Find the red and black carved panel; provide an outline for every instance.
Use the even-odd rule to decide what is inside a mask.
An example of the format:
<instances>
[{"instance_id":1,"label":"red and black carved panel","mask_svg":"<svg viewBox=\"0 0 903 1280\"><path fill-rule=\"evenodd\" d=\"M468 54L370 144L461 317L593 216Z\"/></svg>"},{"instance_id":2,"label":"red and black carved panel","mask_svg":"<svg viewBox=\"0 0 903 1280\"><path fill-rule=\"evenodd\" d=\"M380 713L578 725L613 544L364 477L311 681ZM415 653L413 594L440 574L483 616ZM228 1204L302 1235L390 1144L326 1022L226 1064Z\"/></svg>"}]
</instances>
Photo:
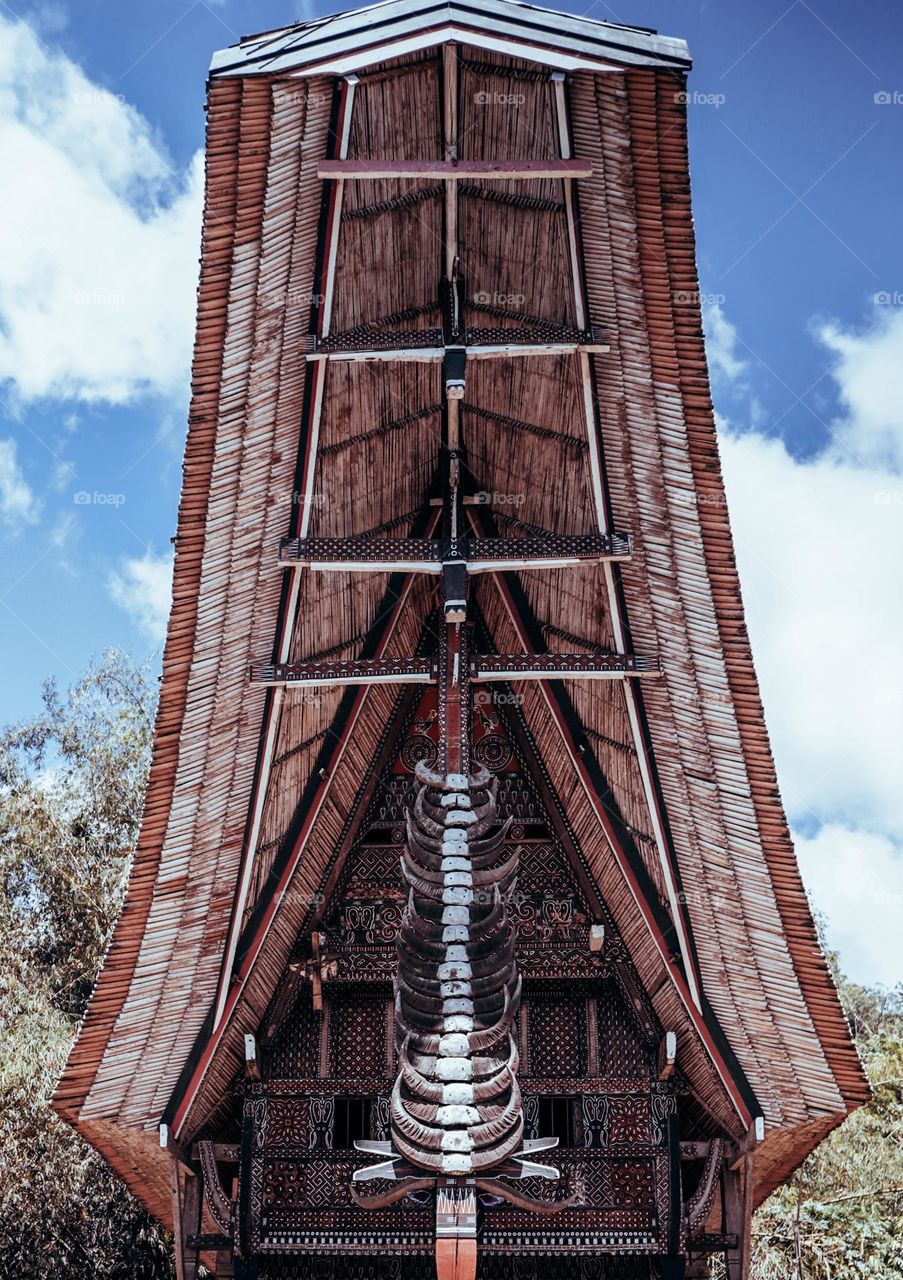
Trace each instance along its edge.
<instances>
[{"instance_id":1,"label":"red and black carved panel","mask_svg":"<svg viewBox=\"0 0 903 1280\"><path fill-rule=\"evenodd\" d=\"M306 984L296 994L274 1040L263 1056L263 1078L306 1078L316 1076L320 1073L320 1046L321 1014L313 1010L309 989Z\"/></svg>"},{"instance_id":2,"label":"red and black carved panel","mask_svg":"<svg viewBox=\"0 0 903 1280\"><path fill-rule=\"evenodd\" d=\"M596 1032L598 1048L598 1073L603 1076L617 1078L650 1077L655 1074L655 1049L650 1037L645 1034L633 1010L629 1008L612 983L600 986L596 1001Z\"/></svg>"},{"instance_id":3,"label":"red and black carved panel","mask_svg":"<svg viewBox=\"0 0 903 1280\"><path fill-rule=\"evenodd\" d=\"M531 988L525 1002L526 1023L524 1055L529 1064L527 1069L531 1077L549 1077L578 1078L587 1075L587 1001L584 995L569 995L565 989L552 987L539 989Z\"/></svg>"},{"instance_id":4,"label":"red and black carved panel","mask_svg":"<svg viewBox=\"0 0 903 1280\"><path fill-rule=\"evenodd\" d=\"M376 1071L388 1072L387 1056L390 1044L389 1019L390 1005L388 996L379 991L373 993L335 990L329 994L329 1072L333 1077L372 1078Z\"/></svg>"},{"instance_id":5,"label":"red and black carved panel","mask_svg":"<svg viewBox=\"0 0 903 1280\"><path fill-rule=\"evenodd\" d=\"M659 1280L661 1274L657 1261L650 1258L613 1255L606 1257L567 1256L563 1257L543 1257L489 1255L480 1259L480 1280ZM280 1258L267 1259L258 1273L258 1280L431 1280L430 1264L419 1258L382 1256L364 1260L359 1258L306 1257L302 1259Z\"/></svg>"},{"instance_id":6,"label":"red and black carved panel","mask_svg":"<svg viewBox=\"0 0 903 1280\"><path fill-rule=\"evenodd\" d=\"M333 1080L273 1081L246 1085L240 1172L240 1213L242 1238L250 1252L261 1255L288 1253L346 1253L363 1255L380 1251L381 1232L391 1231L405 1252L429 1252L432 1244L432 1221L429 1210L406 1201L376 1218L357 1209L351 1198L351 1174L370 1159L351 1148L335 1149L336 1109L342 1097L355 1092L374 1102L369 1109L369 1138L380 1137L387 1123L386 1078L353 1079L346 1076Z\"/></svg>"}]
</instances>

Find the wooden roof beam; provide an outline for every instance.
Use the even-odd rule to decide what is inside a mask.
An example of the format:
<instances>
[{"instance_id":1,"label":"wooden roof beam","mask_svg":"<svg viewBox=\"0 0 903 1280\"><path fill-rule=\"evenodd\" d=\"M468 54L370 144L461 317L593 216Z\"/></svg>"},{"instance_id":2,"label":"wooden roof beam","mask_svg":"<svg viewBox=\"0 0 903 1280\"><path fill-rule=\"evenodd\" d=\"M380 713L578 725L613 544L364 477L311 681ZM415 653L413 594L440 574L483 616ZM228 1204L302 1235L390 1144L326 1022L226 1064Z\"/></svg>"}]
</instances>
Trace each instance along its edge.
<instances>
[{"instance_id":1,"label":"wooden roof beam","mask_svg":"<svg viewBox=\"0 0 903 1280\"><path fill-rule=\"evenodd\" d=\"M529 336L516 340L522 331L511 330L514 341L472 345L462 348L469 359L506 359L514 357L536 357L552 355L570 355L580 352L603 354L610 351L610 345L588 336L587 340L568 340L548 342L531 341ZM437 345L422 346L412 345L401 345L394 347L371 347L363 349L316 350L306 353L307 362L329 361L350 362L397 361L404 362L438 362L444 359L447 348Z\"/></svg>"},{"instance_id":2,"label":"wooden roof beam","mask_svg":"<svg viewBox=\"0 0 903 1280\"><path fill-rule=\"evenodd\" d=\"M501 681L583 679L622 679L626 677L645 677L661 675L661 669L657 660L643 655L621 654L544 653L540 654L509 654L475 655L471 664L471 679L476 683Z\"/></svg>"},{"instance_id":3,"label":"wooden roof beam","mask_svg":"<svg viewBox=\"0 0 903 1280\"><path fill-rule=\"evenodd\" d=\"M319 180L369 181L383 179L422 179L455 180L479 179L483 181L506 180L529 180L537 178L563 179L586 178L592 176L592 167L584 161L568 159L538 160L465 160L461 161L421 160L342 159L319 161L317 171Z\"/></svg>"},{"instance_id":4,"label":"wooden roof beam","mask_svg":"<svg viewBox=\"0 0 903 1280\"><path fill-rule=\"evenodd\" d=\"M533 653L511 654L476 654L469 660L470 679L476 683L504 681L579 679L620 679L658 675L661 671L657 660L644 656L627 654ZM279 687L308 687L383 684L432 684L438 681L438 663L435 657L385 657L376 659L320 660L252 664L248 676L253 683Z\"/></svg>"},{"instance_id":5,"label":"wooden roof beam","mask_svg":"<svg viewBox=\"0 0 903 1280\"><path fill-rule=\"evenodd\" d=\"M440 575L447 550L439 539L356 537L293 538L285 538L280 545L279 567L331 572L415 572ZM457 558L463 557L467 574L494 573L502 570L556 569L631 558L631 540L626 533L594 533L585 535L556 535L509 538L460 539L456 543Z\"/></svg>"},{"instance_id":6,"label":"wooden roof beam","mask_svg":"<svg viewBox=\"0 0 903 1280\"><path fill-rule=\"evenodd\" d=\"M446 160L455 170L458 166L458 46L450 41L443 49L443 105L445 150ZM445 279L452 282L456 272L458 253L458 176L454 174L445 180L445 225L444 229Z\"/></svg>"}]
</instances>

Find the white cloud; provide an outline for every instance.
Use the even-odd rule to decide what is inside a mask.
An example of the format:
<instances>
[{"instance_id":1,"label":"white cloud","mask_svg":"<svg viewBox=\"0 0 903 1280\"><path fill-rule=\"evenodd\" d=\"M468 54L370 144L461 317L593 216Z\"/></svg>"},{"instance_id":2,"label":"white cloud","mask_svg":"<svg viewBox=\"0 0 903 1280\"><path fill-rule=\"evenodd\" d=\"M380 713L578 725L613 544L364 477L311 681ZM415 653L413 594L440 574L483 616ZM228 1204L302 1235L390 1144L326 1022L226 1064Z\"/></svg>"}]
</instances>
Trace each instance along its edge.
<instances>
[{"instance_id":1,"label":"white cloud","mask_svg":"<svg viewBox=\"0 0 903 1280\"><path fill-rule=\"evenodd\" d=\"M127 558L119 569L111 574L108 585L112 598L116 604L125 609L139 629L156 644L164 640L171 603L173 558L171 553L155 554L149 549L142 558Z\"/></svg>"},{"instance_id":2,"label":"white cloud","mask_svg":"<svg viewBox=\"0 0 903 1280\"><path fill-rule=\"evenodd\" d=\"M831 426L835 432L838 448L864 464L884 466L898 472L903 471L903 309L896 307L881 307L875 309L875 322L869 330L861 334L845 330L835 324L823 325L818 332L821 341L837 358L834 372L845 414Z\"/></svg>"},{"instance_id":3,"label":"white cloud","mask_svg":"<svg viewBox=\"0 0 903 1280\"><path fill-rule=\"evenodd\" d=\"M203 170L198 156L187 173L179 173L144 118L123 99L92 83L67 56L46 50L26 24L0 17L0 141L8 194L0 206L0 372L23 399L52 395L86 401L125 402L146 391L181 396L186 388L194 312Z\"/></svg>"},{"instance_id":4,"label":"white cloud","mask_svg":"<svg viewBox=\"0 0 903 1280\"><path fill-rule=\"evenodd\" d=\"M53 0L38 0L29 5L24 15L27 22L38 31L48 35L58 34L66 29L69 24L69 13L64 5Z\"/></svg>"},{"instance_id":5,"label":"white cloud","mask_svg":"<svg viewBox=\"0 0 903 1280\"><path fill-rule=\"evenodd\" d=\"M722 422L720 445L747 619L784 800L793 822L818 835L797 838L801 866L815 903L829 919L829 937L849 971L862 981L899 981L903 973L897 942L903 898L903 807L899 795L903 770L903 672L899 650L903 626L903 508L901 379L903 315L879 315L869 333L852 333L836 325L822 326L817 335L835 360L832 376L842 411L822 452L806 460L796 459L780 440L755 430L740 433Z\"/></svg>"},{"instance_id":6,"label":"white cloud","mask_svg":"<svg viewBox=\"0 0 903 1280\"><path fill-rule=\"evenodd\" d=\"M828 943L841 954L845 971L849 977L866 984L880 982L892 987L903 979L903 965L900 958L900 937L903 926L903 849L884 836L832 824L822 828L813 838L796 835L795 844L804 880L813 886L814 905L828 917Z\"/></svg>"},{"instance_id":7,"label":"white cloud","mask_svg":"<svg viewBox=\"0 0 903 1280\"><path fill-rule=\"evenodd\" d=\"M900 660L900 638L903 633L903 581L899 561L903 538L903 482L886 472L856 466L828 454L803 463L794 459L780 441L749 433L722 435L721 450L747 619L785 801L797 820L814 813L821 819L851 820L903 832L900 781L903 775L903 671Z\"/></svg>"},{"instance_id":8,"label":"white cloud","mask_svg":"<svg viewBox=\"0 0 903 1280\"><path fill-rule=\"evenodd\" d=\"M16 529L27 523L33 523L37 520L39 512L39 504L24 475L18 462L16 444L12 438L0 440L0 516L5 524Z\"/></svg>"},{"instance_id":9,"label":"white cloud","mask_svg":"<svg viewBox=\"0 0 903 1280\"><path fill-rule=\"evenodd\" d=\"M734 380L746 371L747 366L737 349L739 340L736 328L725 316L722 306L719 302L709 302L702 305L703 319L706 336L706 349L710 371L714 379Z\"/></svg>"}]
</instances>

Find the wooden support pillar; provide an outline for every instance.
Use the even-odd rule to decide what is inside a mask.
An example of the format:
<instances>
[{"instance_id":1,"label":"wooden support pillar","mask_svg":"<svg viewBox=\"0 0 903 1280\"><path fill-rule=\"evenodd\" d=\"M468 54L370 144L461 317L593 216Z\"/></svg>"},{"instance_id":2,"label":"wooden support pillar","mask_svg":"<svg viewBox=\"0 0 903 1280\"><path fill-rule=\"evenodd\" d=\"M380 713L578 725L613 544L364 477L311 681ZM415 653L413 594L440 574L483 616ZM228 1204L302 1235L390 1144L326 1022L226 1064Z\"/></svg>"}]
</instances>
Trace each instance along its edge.
<instances>
[{"instance_id":1,"label":"wooden support pillar","mask_svg":"<svg viewBox=\"0 0 903 1280\"><path fill-rule=\"evenodd\" d=\"M723 1203L724 1231L737 1236L737 1246L726 1252L727 1280L750 1280L750 1257L753 1179L753 1156L747 1152L733 1167L725 1166L723 1174Z\"/></svg>"},{"instance_id":2,"label":"wooden support pillar","mask_svg":"<svg viewBox=\"0 0 903 1280\"><path fill-rule=\"evenodd\" d=\"M217 1280L231 1280L235 1275L233 1260L233 1254L231 1249L222 1249L216 1253L215 1269L214 1274ZM233 1203L237 1203L238 1195L238 1178L233 1176L231 1187L231 1198Z\"/></svg>"},{"instance_id":3,"label":"wooden support pillar","mask_svg":"<svg viewBox=\"0 0 903 1280\"><path fill-rule=\"evenodd\" d=\"M174 1155L171 1166L171 1187L172 1191L174 1251L177 1280L196 1280L198 1270L199 1254L197 1249L189 1247L188 1241L200 1233L201 1225L201 1186L199 1177Z\"/></svg>"}]
</instances>

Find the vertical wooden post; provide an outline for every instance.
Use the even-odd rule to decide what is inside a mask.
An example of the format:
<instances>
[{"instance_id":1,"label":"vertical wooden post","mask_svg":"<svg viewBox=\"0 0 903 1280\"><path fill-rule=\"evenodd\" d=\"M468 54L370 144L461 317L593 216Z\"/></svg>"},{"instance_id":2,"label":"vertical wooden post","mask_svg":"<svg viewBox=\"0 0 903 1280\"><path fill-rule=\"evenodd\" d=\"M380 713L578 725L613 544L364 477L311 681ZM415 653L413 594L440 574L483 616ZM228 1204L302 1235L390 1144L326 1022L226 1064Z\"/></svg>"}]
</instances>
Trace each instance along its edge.
<instances>
[{"instance_id":1,"label":"vertical wooden post","mask_svg":"<svg viewBox=\"0 0 903 1280\"><path fill-rule=\"evenodd\" d=\"M233 1258L231 1249L219 1251L216 1256L215 1273L217 1280L231 1280L234 1275ZM232 1178L231 1197L233 1203L237 1203L238 1195L238 1178Z\"/></svg>"},{"instance_id":2,"label":"vertical wooden post","mask_svg":"<svg viewBox=\"0 0 903 1280\"><path fill-rule=\"evenodd\" d=\"M751 1220L752 1216L753 1158L748 1153L733 1167L724 1167L723 1182L724 1230L738 1237L737 1247L726 1252L728 1280L750 1280Z\"/></svg>"},{"instance_id":3,"label":"vertical wooden post","mask_svg":"<svg viewBox=\"0 0 903 1280\"><path fill-rule=\"evenodd\" d=\"M184 1270L185 1280L196 1280L199 1263L199 1250L189 1246L189 1241L200 1234L202 1198L201 1191L201 1178L195 1173L186 1171L184 1187L184 1195L182 1215Z\"/></svg>"},{"instance_id":4,"label":"vertical wooden post","mask_svg":"<svg viewBox=\"0 0 903 1280\"><path fill-rule=\"evenodd\" d=\"M659 1258L662 1280L685 1280L686 1259L683 1251L683 1201L679 1121L677 1115L670 1115L667 1122L667 1132L669 1163L669 1213L667 1239L668 1253Z\"/></svg>"},{"instance_id":5,"label":"vertical wooden post","mask_svg":"<svg viewBox=\"0 0 903 1280\"><path fill-rule=\"evenodd\" d=\"M182 1179L180 1162L176 1156L171 1155L171 1187L173 1211L173 1246L176 1274L177 1280L186 1280L183 1242L184 1236L183 1219Z\"/></svg>"},{"instance_id":6,"label":"vertical wooden post","mask_svg":"<svg viewBox=\"0 0 903 1280\"><path fill-rule=\"evenodd\" d=\"M171 1188L172 1192L174 1252L177 1280L196 1280L198 1265L198 1251L188 1245L188 1240L199 1234L201 1222L201 1192L200 1179L173 1154L171 1158Z\"/></svg>"},{"instance_id":7,"label":"vertical wooden post","mask_svg":"<svg viewBox=\"0 0 903 1280\"><path fill-rule=\"evenodd\" d=\"M231 1280L234 1275L232 1256L231 1251L221 1250L216 1254L215 1270L214 1274L217 1279L226 1278L226 1280Z\"/></svg>"}]
</instances>

